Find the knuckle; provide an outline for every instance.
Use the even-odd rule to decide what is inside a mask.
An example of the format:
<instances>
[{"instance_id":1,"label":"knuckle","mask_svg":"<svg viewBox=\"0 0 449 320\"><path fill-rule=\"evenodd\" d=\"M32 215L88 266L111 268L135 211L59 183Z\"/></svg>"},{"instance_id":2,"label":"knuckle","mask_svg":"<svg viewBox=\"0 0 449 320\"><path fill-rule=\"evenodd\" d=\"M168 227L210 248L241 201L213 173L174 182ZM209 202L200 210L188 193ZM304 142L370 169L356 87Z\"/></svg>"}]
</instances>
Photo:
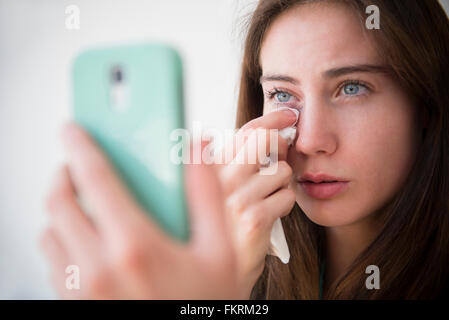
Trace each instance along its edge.
<instances>
[{"instance_id":1,"label":"knuckle","mask_svg":"<svg viewBox=\"0 0 449 320\"><path fill-rule=\"evenodd\" d=\"M222 190L225 196L226 197L230 196L235 188L234 182L229 171L230 170L228 166L223 166L225 167L221 168L218 175Z\"/></svg>"},{"instance_id":2,"label":"knuckle","mask_svg":"<svg viewBox=\"0 0 449 320\"><path fill-rule=\"evenodd\" d=\"M265 135L265 129L261 127L254 127L256 128L251 128L246 130L245 133L246 138L247 136L246 144L248 144L248 148L254 147L258 148L258 143L260 143Z\"/></svg>"},{"instance_id":3,"label":"knuckle","mask_svg":"<svg viewBox=\"0 0 449 320\"><path fill-rule=\"evenodd\" d=\"M278 164L281 171L282 175L289 177L291 176L293 172L291 167L290 166L285 160L280 160Z\"/></svg>"},{"instance_id":4,"label":"knuckle","mask_svg":"<svg viewBox=\"0 0 449 320\"><path fill-rule=\"evenodd\" d=\"M226 206L227 210L232 214L230 215L240 215L243 211L245 207L245 201L243 195L242 197L240 192L236 192L232 194L226 199Z\"/></svg>"},{"instance_id":5,"label":"knuckle","mask_svg":"<svg viewBox=\"0 0 449 320\"><path fill-rule=\"evenodd\" d=\"M98 298L105 297L109 291L111 279L107 270L98 269L93 273L89 275L86 282L86 286L85 291L88 297L91 298L97 297Z\"/></svg>"},{"instance_id":6,"label":"knuckle","mask_svg":"<svg viewBox=\"0 0 449 320\"><path fill-rule=\"evenodd\" d=\"M263 205L259 203L254 205L249 209L245 213L242 217L242 224L244 228L245 232L248 236L253 236L257 234L262 230L263 230L266 225L264 210Z\"/></svg>"},{"instance_id":7,"label":"knuckle","mask_svg":"<svg viewBox=\"0 0 449 320\"><path fill-rule=\"evenodd\" d=\"M259 121L258 118L257 118L250 120L250 121L243 125L239 131L242 132L244 132L248 130L252 130L252 129L256 128Z\"/></svg>"},{"instance_id":8,"label":"knuckle","mask_svg":"<svg viewBox=\"0 0 449 320\"><path fill-rule=\"evenodd\" d=\"M99 159L95 159L95 161L90 161L86 162L83 168L82 173L83 174L86 181L93 184L100 184L103 180L104 182L106 175L107 177L107 170L103 162L98 160Z\"/></svg>"},{"instance_id":9,"label":"knuckle","mask_svg":"<svg viewBox=\"0 0 449 320\"><path fill-rule=\"evenodd\" d=\"M282 184L285 185L289 183L292 176L293 172L292 168L290 167L286 161L279 161L279 168L278 166L279 173L279 177L282 181Z\"/></svg>"},{"instance_id":10,"label":"knuckle","mask_svg":"<svg viewBox=\"0 0 449 320\"><path fill-rule=\"evenodd\" d=\"M124 272L135 272L141 270L144 264L144 252L138 244L130 243L124 248L120 254L115 258L114 265L114 269Z\"/></svg>"},{"instance_id":11,"label":"knuckle","mask_svg":"<svg viewBox=\"0 0 449 320\"><path fill-rule=\"evenodd\" d=\"M235 146L237 149L237 150L244 146L245 142L246 143L248 138L253 134L254 130L254 129L251 125L247 124L240 129L234 137L234 140Z\"/></svg>"},{"instance_id":12,"label":"knuckle","mask_svg":"<svg viewBox=\"0 0 449 320\"><path fill-rule=\"evenodd\" d=\"M242 131L242 135L244 139L243 144L248 144L251 138L255 138L257 134L257 128L253 128L249 127L251 128L246 128L246 129Z\"/></svg>"},{"instance_id":13,"label":"knuckle","mask_svg":"<svg viewBox=\"0 0 449 320\"><path fill-rule=\"evenodd\" d=\"M54 214L60 211L61 209L70 199L69 195L68 195L60 190L56 189L54 189L47 195L46 202L45 200L46 204L47 211Z\"/></svg>"},{"instance_id":14,"label":"knuckle","mask_svg":"<svg viewBox=\"0 0 449 320\"><path fill-rule=\"evenodd\" d=\"M284 216L290 213L296 201L296 195L293 190L288 189L284 189L284 195L286 203L286 208L283 213L282 211L282 216Z\"/></svg>"},{"instance_id":15,"label":"knuckle","mask_svg":"<svg viewBox=\"0 0 449 320\"><path fill-rule=\"evenodd\" d=\"M293 205L295 203L296 199L296 195L294 191L290 189L285 189L285 195L287 199L287 201L288 203Z\"/></svg>"},{"instance_id":16,"label":"knuckle","mask_svg":"<svg viewBox=\"0 0 449 320\"><path fill-rule=\"evenodd\" d=\"M262 139L266 144L270 142L269 137L270 139L270 130L262 127L260 127L256 129L257 135L257 139Z\"/></svg>"}]
</instances>

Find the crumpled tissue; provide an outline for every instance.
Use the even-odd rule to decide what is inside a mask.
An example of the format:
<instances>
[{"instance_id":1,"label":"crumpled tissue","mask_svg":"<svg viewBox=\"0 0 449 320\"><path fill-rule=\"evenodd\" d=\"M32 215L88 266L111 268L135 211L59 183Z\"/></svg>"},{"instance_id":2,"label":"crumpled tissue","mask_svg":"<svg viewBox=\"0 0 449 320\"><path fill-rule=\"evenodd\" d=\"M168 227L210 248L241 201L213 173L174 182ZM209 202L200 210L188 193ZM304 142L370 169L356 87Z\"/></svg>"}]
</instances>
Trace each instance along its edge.
<instances>
[{"instance_id":1,"label":"crumpled tissue","mask_svg":"<svg viewBox=\"0 0 449 320\"><path fill-rule=\"evenodd\" d=\"M281 220L279 217L274 223L271 231L270 242L270 246L268 254L278 257L284 264L288 263L290 258L290 254L287 242L285 236ZM287 109L293 111L296 115L296 120L294 124L290 127L284 128L279 131L279 135L283 138L287 140L289 147L293 144L294 138L295 140L297 130L296 127L299 117L299 110L287 107L280 107L275 109L269 112L275 112Z\"/></svg>"}]
</instances>

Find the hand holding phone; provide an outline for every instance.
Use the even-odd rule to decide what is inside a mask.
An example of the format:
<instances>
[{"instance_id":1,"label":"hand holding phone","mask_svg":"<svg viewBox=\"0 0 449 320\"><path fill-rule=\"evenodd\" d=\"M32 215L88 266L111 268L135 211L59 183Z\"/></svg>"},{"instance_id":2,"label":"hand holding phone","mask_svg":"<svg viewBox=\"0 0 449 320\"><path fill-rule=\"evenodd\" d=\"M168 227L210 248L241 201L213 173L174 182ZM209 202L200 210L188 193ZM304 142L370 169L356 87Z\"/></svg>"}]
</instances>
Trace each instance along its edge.
<instances>
[{"instance_id":1,"label":"hand holding phone","mask_svg":"<svg viewBox=\"0 0 449 320\"><path fill-rule=\"evenodd\" d=\"M139 45L87 50L77 57L73 66L74 120L83 127L93 138L110 160L121 178L140 205L155 218L165 231L182 241L187 241L189 234L188 215L185 201L184 188L183 165L173 163L170 159L170 152L176 141L170 141L170 134L173 130L184 127L182 76L182 66L180 56L173 48L160 44L144 44Z\"/></svg>"},{"instance_id":2,"label":"hand holding phone","mask_svg":"<svg viewBox=\"0 0 449 320\"><path fill-rule=\"evenodd\" d=\"M192 223L197 227L193 230L191 240L188 245L181 245L156 225L136 203L113 169L111 164L88 134L77 125L65 126L63 137L68 163L58 173L47 199L50 225L40 238L40 246L51 265L51 278L60 298L69 299L232 299L244 298L237 282L236 257L229 231L222 227L225 223L224 206L219 182L213 167L209 165L186 165L187 195ZM76 200L76 193L84 194L92 205L93 225Z\"/></svg>"}]
</instances>

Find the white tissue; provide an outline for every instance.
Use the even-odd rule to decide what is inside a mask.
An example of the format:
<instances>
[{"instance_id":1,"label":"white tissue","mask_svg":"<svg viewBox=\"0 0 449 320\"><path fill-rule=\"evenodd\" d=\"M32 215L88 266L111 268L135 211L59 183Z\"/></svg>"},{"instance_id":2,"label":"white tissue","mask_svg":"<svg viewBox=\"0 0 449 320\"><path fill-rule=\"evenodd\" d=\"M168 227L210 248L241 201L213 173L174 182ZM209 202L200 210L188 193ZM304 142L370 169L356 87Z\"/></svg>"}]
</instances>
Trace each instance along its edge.
<instances>
[{"instance_id":1,"label":"white tissue","mask_svg":"<svg viewBox=\"0 0 449 320\"><path fill-rule=\"evenodd\" d=\"M287 243L282 225L281 219L279 217L274 223L271 231L270 242L270 246L268 254L276 256L285 264L289 263L290 255L289 249ZM296 115L296 119L295 123L291 126L280 130L279 135L283 138L287 140L289 147L292 145L294 140L296 136L296 125L299 118L299 111L296 109L285 107L278 107L270 112L275 112L287 109L292 110Z\"/></svg>"}]
</instances>

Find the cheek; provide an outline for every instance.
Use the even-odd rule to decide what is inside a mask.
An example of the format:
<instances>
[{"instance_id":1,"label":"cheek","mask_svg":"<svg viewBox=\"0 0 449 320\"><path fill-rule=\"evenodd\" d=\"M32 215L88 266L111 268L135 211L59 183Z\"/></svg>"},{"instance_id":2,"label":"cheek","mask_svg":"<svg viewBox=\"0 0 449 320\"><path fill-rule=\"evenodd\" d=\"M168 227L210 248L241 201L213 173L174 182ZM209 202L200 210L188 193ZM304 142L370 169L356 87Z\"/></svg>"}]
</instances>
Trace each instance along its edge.
<instances>
[{"instance_id":1,"label":"cheek","mask_svg":"<svg viewBox=\"0 0 449 320\"><path fill-rule=\"evenodd\" d=\"M413 118L409 112L410 108L406 105L398 105L394 106L385 104L383 108L379 108L378 112L372 114L368 121L353 123L361 123L364 124L350 131L352 135L345 140L352 143L346 144L347 152L347 157L353 160L354 169L360 178L359 183L363 183L368 192L384 195L395 193L403 183L407 176L414 161L416 149L416 133ZM358 181L357 177L353 177Z\"/></svg>"},{"instance_id":2,"label":"cheek","mask_svg":"<svg viewBox=\"0 0 449 320\"><path fill-rule=\"evenodd\" d=\"M384 102L370 112L368 117L352 121L353 126L351 130L347 130L348 134L342 145L345 162L354 173L353 179L354 186L351 197L348 192L348 198L352 203L353 219L362 218L384 206L400 189L407 177L414 162L416 149L416 131L410 106L403 103L390 103Z\"/></svg>"},{"instance_id":3,"label":"cheek","mask_svg":"<svg viewBox=\"0 0 449 320\"><path fill-rule=\"evenodd\" d=\"M291 186L296 188L298 204L312 221L321 225L333 226L350 224L362 219L381 208L389 201L401 187L407 177L415 158L417 136L413 118L410 113L410 107L406 105L384 103L365 112L342 114L339 120L338 133L339 148L336 153L328 158L327 167L346 174L347 179L351 180L350 187L342 195L330 200L321 201L310 198L301 191L299 185ZM297 158L290 151L288 160L297 162Z\"/></svg>"}]
</instances>

